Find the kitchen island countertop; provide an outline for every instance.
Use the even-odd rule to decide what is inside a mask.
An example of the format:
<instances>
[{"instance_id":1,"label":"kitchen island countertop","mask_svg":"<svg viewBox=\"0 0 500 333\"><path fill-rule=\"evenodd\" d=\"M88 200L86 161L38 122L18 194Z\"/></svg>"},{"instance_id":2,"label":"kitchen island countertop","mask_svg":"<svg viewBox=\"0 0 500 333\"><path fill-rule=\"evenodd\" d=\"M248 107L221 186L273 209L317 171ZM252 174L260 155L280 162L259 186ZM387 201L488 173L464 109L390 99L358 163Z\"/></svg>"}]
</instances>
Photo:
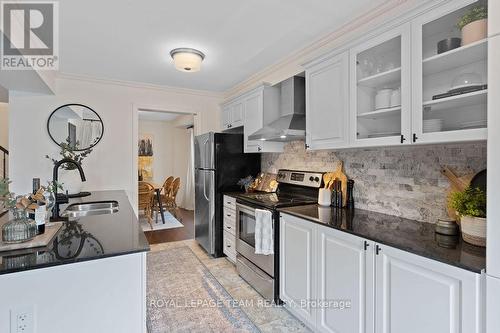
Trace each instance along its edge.
<instances>
[{"instance_id":1,"label":"kitchen island countertop","mask_svg":"<svg viewBox=\"0 0 500 333\"><path fill-rule=\"evenodd\" d=\"M43 247L12 251L0 252L0 274L4 274L48 267L129 254L149 251L149 245L125 192L126 191L94 191L90 196L70 200L69 204L86 202L107 201L113 200L119 202L119 209L117 213L82 217L65 222L56 236L47 247ZM9 218L7 214L0 219L0 225L6 222ZM61 213L65 207L61 206Z\"/></svg>"}]
</instances>

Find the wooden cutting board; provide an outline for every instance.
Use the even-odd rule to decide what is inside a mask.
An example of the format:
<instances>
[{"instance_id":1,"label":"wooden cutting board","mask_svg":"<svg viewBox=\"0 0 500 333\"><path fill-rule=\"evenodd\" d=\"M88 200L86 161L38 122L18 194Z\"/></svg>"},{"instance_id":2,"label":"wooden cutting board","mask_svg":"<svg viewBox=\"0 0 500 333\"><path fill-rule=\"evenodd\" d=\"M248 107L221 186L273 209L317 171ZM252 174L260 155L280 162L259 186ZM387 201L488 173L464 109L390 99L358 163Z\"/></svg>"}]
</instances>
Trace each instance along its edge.
<instances>
[{"instance_id":1,"label":"wooden cutting board","mask_svg":"<svg viewBox=\"0 0 500 333\"><path fill-rule=\"evenodd\" d=\"M36 236L35 238L29 241L21 243L17 243L9 244L3 243L0 239L0 252L31 248L47 246L54 238L56 236L63 224L63 222L55 222L48 226L47 226L44 234Z\"/></svg>"},{"instance_id":2,"label":"wooden cutting board","mask_svg":"<svg viewBox=\"0 0 500 333\"><path fill-rule=\"evenodd\" d=\"M456 211L451 205L451 198L454 193L464 191L469 185L475 174L474 172L469 172L460 177L455 174L449 167L443 167L441 171L442 174L447 177L450 182L450 187L447 191L446 197L447 205L446 209L448 215L451 219L459 221L458 216Z\"/></svg>"}]
</instances>

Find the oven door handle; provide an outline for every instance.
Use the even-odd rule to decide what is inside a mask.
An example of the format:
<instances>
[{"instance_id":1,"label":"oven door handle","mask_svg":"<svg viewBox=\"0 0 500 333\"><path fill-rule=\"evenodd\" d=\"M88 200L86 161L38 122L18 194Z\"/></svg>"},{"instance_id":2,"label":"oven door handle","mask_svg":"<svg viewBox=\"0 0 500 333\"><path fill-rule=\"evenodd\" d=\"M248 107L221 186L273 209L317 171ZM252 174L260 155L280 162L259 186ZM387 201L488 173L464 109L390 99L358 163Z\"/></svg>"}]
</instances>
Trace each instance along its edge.
<instances>
[{"instance_id":1,"label":"oven door handle","mask_svg":"<svg viewBox=\"0 0 500 333\"><path fill-rule=\"evenodd\" d=\"M252 216L255 216L255 209L247 206L245 206L241 204L237 203L236 205L237 213L237 217L239 217L239 212L243 212L248 214Z\"/></svg>"}]
</instances>

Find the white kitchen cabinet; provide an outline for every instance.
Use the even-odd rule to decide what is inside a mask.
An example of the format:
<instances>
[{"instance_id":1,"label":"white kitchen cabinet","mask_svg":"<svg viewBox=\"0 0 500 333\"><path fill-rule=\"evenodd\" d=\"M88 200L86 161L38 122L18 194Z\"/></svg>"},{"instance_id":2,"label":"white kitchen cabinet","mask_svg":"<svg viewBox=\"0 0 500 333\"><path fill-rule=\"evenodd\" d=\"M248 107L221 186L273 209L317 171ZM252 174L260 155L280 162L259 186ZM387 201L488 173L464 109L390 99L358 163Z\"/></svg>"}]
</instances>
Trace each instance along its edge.
<instances>
[{"instance_id":1,"label":"white kitchen cabinet","mask_svg":"<svg viewBox=\"0 0 500 333\"><path fill-rule=\"evenodd\" d=\"M251 153L278 152L283 152L284 143L256 140L248 140L248 137L255 132L279 117L280 88L267 85L262 85L242 97L243 108L244 112L244 153Z\"/></svg>"},{"instance_id":2,"label":"white kitchen cabinet","mask_svg":"<svg viewBox=\"0 0 500 333\"><path fill-rule=\"evenodd\" d=\"M349 139L348 135L349 131L349 52L344 52L328 59L314 62L306 65L306 147L311 150L318 149L341 148L347 146Z\"/></svg>"},{"instance_id":3,"label":"white kitchen cabinet","mask_svg":"<svg viewBox=\"0 0 500 333\"><path fill-rule=\"evenodd\" d=\"M280 297L294 314L311 327L315 327L316 319L316 311L310 302L316 298L316 280L317 262L316 229L313 223L288 215L283 214L280 221Z\"/></svg>"},{"instance_id":4,"label":"white kitchen cabinet","mask_svg":"<svg viewBox=\"0 0 500 333\"><path fill-rule=\"evenodd\" d=\"M222 129L226 130L239 127L244 125L244 112L243 105L242 101L237 101L223 106L221 113Z\"/></svg>"},{"instance_id":5,"label":"white kitchen cabinet","mask_svg":"<svg viewBox=\"0 0 500 333\"><path fill-rule=\"evenodd\" d=\"M223 197L223 252L228 258L231 262L236 263L236 246L235 248L236 240L236 198L225 195Z\"/></svg>"},{"instance_id":6,"label":"white kitchen cabinet","mask_svg":"<svg viewBox=\"0 0 500 333\"><path fill-rule=\"evenodd\" d=\"M484 332L483 313L484 300L483 296L484 280L482 275L474 273L390 247L376 244L379 249L376 258L376 298L376 315L375 320L377 333L401 332L410 333L455 333L464 332L477 333Z\"/></svg>"},{"instance_id":7,"label":"white kitchen cabinet","mask_svg":"<svg viewBox=\"0 0 500 333\"><path fill-rule=\"evenodd\" d=\"M317 329L322 332L343 332L356 333L373 332L373 288L374 260L373 243L361 238L330 228L318 228L318 239L319 243L318 254L318 291L317 296L319 300L329 300L342 302L343 306L318 307L317 320Z\"/></svg>"},{"instance_id":8,"label":"white kitchen cabinet","mask_svg":"<svg viewBox=\"0 0 500 333\"><path fill-rule=\"evenodd\" d=\"M378 333L400 332L411 333L458 333L462 332L484 333L485 276L371 241L283 213L280 222L280 297L290 311L315 331L333 333L373 332ZM350 307L341 310L331 301L350 301ZM303 306L315 303L316 306Z\"/></svg>"},{"instance_id":9,"label":"white kitchen cabinet","mask_svg":"<svg viewBox=\"0 0 500 333\"><path fill-rule=\"evenodd\" d=\"M458 19L471 8L478 5L478 1L463 0L451 2L413 20L412 25L412 51L413 61L412 65L413 97L412 143L430 143L487 140L487 89L441 98L440 95L462 85L460 78L471 80L479 85L486 84L488 74L487 65L488 43L487 39L468 44L444 53L437 54L437 43L441 40L451 37L461 37L461 33L456 26Z\"/></svg>"},{"instance_id":10,"label":"white kitchen cabinet","mask_svg":"<svg viewBox=\"0 0 500 333\"><path fill-rule=\"evenodd\" d=\"M494 0L493 1L489 1L488 6L488 18L489 16L488 25L488 35L491 37L496 36L500 34L500 1Z\"/></svg>"},{"instance_id":11,"label":"white kitchen cabinet","mask_svg":"<svg viewBox=\"0 0 500 333\"><path fill-rule=\"evenodd\" d=\"M352 48L350 52L350 76L351 80L350 87L350 124L351 146L373 146L394 145L410 143L411 111L411 97L410 34L410 24L407 23L366 41Z\"/></svg>"}]
</instances>

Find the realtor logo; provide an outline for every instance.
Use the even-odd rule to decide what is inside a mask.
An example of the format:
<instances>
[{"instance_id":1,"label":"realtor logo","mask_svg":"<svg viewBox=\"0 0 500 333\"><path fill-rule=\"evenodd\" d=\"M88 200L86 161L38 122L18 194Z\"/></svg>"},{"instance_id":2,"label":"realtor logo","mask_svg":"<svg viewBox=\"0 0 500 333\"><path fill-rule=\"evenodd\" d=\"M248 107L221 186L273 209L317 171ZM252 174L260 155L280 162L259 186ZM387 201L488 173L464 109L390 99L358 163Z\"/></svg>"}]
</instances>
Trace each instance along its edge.
<instances>
[{"instance_id":1,"label":"realtor logo","mask_svg":"<svg viewBox=\"0 0 500 333\"><path fill-rule=\"evenodd\" d=\"M3 35L1 39L1 61L0 68L3 70L27 70L31 69L42 70L58 70L58 3L50 1L39 2L19 1L1 1L1 14Z\"/></svg>"}]
</instances>

